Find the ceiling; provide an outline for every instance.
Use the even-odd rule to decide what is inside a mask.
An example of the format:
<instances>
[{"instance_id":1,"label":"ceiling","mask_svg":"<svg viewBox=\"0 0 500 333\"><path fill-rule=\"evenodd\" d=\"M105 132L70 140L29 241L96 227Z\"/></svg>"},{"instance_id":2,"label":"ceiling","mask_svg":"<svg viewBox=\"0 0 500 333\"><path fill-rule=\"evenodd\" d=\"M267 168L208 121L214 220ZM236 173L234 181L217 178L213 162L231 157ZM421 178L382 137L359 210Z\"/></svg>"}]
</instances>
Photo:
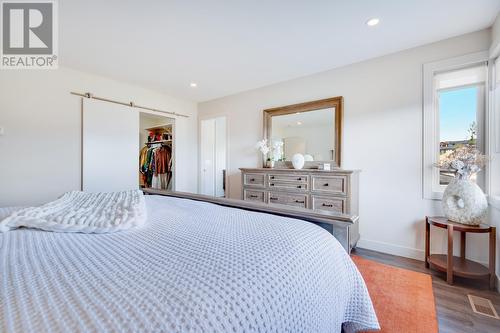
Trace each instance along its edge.
<instances>
[{"instance_id":1,"label":"ceiling","mask_svg":"<svg viewBox=\"0 0 500 333\"><path fill-rule=\"evenodd\" d=\"M138 1L120 0L59 0L59 53L60 65L82 70L137 84L178 97L198 101L204 101L288 80L489 27L500 10L500 0L355 0L351 1L339 0L257 0L253 1L219 0ZM373 17L380 17L380 24L369 28L364 22ZM190 82L196 82L198 86L191 89Z\"/></svg>"}]
</instances>

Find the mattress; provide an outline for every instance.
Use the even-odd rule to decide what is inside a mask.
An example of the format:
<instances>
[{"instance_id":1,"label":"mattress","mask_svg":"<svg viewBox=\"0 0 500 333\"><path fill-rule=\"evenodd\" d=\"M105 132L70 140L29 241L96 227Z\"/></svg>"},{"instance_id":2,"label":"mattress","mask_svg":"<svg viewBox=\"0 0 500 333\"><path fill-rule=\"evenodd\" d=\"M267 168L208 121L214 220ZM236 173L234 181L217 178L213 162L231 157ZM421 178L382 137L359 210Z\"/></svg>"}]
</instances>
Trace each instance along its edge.
<instances>
[{"instance_id":1,"label":"mattress","mask_svg":"<svg viewBox=\"0 0 500 333\"><path fill-rule=\"evenodd\" d=\"M148 219L144 227L110 234L57 233L30 229L19 229L0 234L0 274L1 278L0 331L9 332L281 332L333 332L378 329L378 323L363 279L344 249L330 234L318 226L304 221L219 206L213 204L169 197L146 196ZM13 210L1 209L0 218Z\"/></svg>"}]
</instances>

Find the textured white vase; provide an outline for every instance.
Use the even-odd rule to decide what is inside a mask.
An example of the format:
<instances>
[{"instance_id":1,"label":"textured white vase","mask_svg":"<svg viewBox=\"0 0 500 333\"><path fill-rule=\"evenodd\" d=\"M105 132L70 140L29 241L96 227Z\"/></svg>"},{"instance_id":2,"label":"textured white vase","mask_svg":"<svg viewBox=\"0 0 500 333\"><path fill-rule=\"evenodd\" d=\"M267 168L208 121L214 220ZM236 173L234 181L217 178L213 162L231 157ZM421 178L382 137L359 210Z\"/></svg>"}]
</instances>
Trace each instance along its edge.
<instances>
[{"instance_id":1,"label":"textured white vase","mask_svg":"<svg viewBox=\"0 0 500 333\"><path fill-rule=\"evenodd\" d=\"M470 225L479 225L484 221L487 214L488 206L485 194L478 185L469 180L453 179L446 188L443 194L442 203L443 212L448 219L452 221Z\"/></svg>"},{"instance_id":2,"label":"textured white vase","mask_svg":"<svg viewBox=\"0 0 500 333\"><path fill-rule=\"evenodd\" d=\"M304 157L302 154L298 153L292 156L292 164L295 169L302 169L304 165L305 161Z\"/></svg>"}]
</instances>

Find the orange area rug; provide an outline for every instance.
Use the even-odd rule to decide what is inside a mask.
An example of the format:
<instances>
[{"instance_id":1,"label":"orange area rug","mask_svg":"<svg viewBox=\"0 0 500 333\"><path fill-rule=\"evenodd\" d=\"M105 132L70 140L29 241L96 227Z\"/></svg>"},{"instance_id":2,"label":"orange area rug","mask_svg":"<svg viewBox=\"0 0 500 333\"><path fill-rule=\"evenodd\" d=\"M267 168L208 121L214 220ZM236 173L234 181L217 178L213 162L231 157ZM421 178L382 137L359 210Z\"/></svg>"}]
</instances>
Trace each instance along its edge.
<instances>
[{"instance_id":1,"label":"orange area rug","mask_svg":"<svg viewBox=\"0 0 500 333\"><path fill-rule=\"evenodd\" d=\"M381 327L381 332L386 333L438 333L438 328L431 276L421 273L411 271L382 264L353 255L351 257L365 280L370 295Z\"/></svg>"}]
</instances>

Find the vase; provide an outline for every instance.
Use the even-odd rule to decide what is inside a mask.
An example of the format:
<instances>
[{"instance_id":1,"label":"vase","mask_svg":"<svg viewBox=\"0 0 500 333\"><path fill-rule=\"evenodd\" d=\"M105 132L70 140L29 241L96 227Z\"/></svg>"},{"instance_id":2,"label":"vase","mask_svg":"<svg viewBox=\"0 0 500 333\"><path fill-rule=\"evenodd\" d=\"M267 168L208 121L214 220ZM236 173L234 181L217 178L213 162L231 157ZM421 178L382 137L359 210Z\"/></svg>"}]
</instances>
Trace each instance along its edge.
<instances>
[{"instance_id":1,"label":"vase","mask_svg":"<svg viewBox=\"0 0 500 333\"><path fill-rule=\"evenodd\" d=\"M477 184L467 179L458 179L454 178L449 184L443 193L442 204L444 215L451 221L469 225L478 225L485 221L488 209L488 205L485 194Z\"/></svg>"},{"instance_id":2,"label":"vase","mask_svg":"<svg viewBox=\"0 0 500 333\"><path fill-rule=\"evenodd\" d=\"M292 155L292 164L295 169L302 169L305 163L305 160L303 155L299 153Z\"/></svg>"},{"instance_id":3,"label":"vase","mask_svg":"<svg viewBox=\"0 0 500 333\"><path fill-rule=\"evenodd\" d=\"M269 161L269 160L265 162L264 167L267 168L274 168L274 161L272 160Z\"/></svg>"}]
</instances>

